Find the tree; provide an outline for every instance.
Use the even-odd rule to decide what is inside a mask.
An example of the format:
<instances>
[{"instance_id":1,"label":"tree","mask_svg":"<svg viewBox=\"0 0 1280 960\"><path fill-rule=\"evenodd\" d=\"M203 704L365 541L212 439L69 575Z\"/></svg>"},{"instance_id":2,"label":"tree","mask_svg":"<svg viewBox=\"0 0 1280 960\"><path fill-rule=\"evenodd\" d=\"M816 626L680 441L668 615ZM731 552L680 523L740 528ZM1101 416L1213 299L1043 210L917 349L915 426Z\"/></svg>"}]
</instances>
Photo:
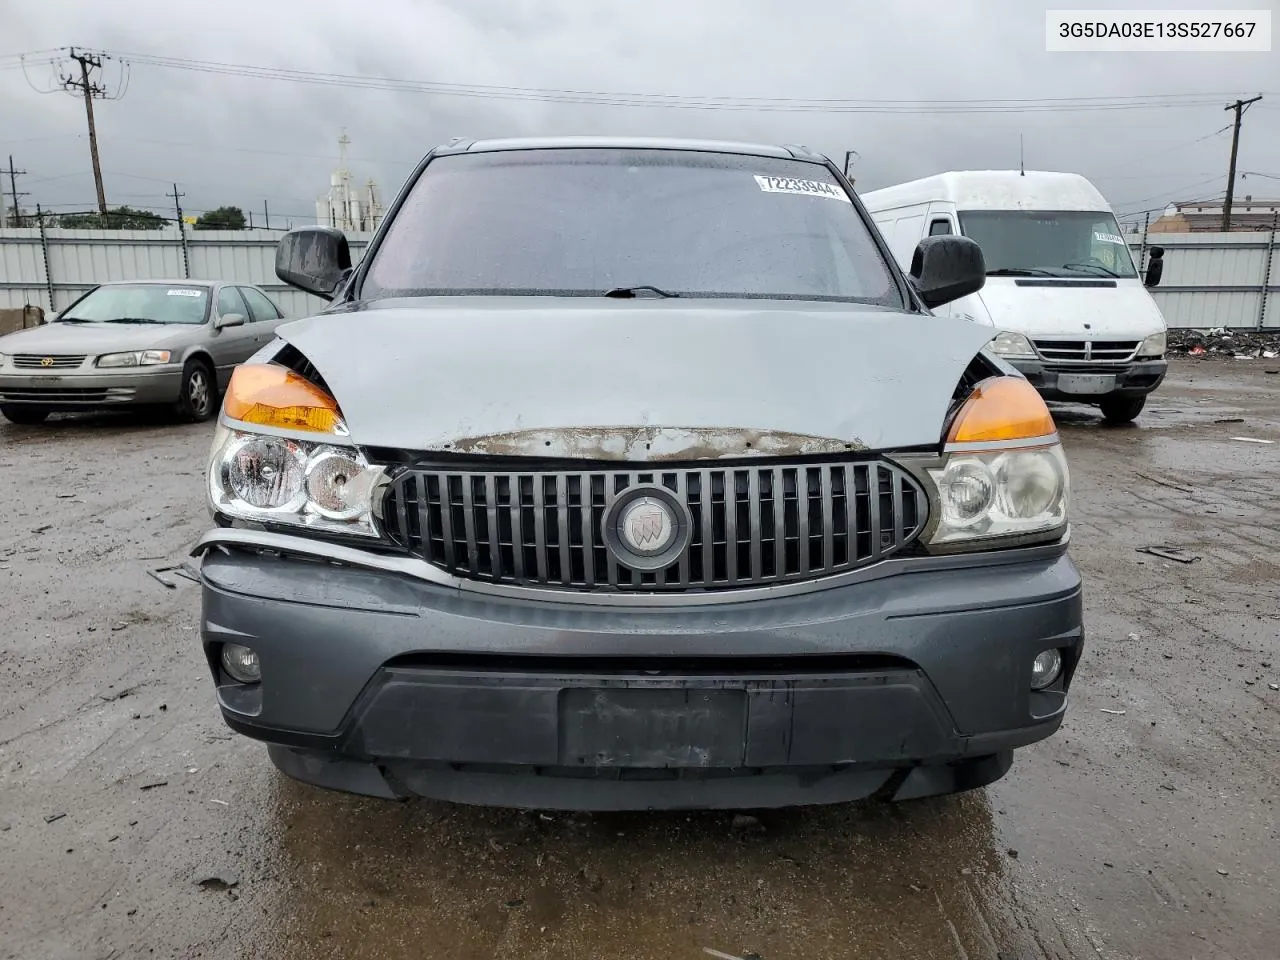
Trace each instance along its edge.
<instances>
[{"instance_id":1,"label":"tree","mask_svg":"<svg viewBox=\"0 0 1280 960\"><path fill-rule=\"evenodd\" d=\"M106 214L92 213L72 214L61 216L56 225L66 228L91 229L147 230L164 228L165 220L154 212L123 206L108 210Z\"/></svg>"},{"instance_id":2,"label":"tree","mask_svg":"<svg viewBox=\"0 0 1280 960\"><path fill-rule=\"evenodd\" d=\"M241 230L245 228L246 218L242 210L234 206L225 206L204 213L196 221L193 229Z\"/></svg>"}]
</instances>

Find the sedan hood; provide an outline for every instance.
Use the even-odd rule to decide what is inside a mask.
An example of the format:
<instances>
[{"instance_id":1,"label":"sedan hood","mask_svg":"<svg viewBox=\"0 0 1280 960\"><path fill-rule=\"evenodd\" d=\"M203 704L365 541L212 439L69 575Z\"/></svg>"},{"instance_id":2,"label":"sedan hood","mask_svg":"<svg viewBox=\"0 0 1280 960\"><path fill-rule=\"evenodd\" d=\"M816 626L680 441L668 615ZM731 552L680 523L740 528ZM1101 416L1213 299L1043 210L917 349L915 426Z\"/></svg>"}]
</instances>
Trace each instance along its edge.
<instances>
[{"instance_id":1,"label":"sedan hood","mask_svg":"<svg viewBox=\"0 0 1280 960\"><path fill-rule=\"evenodd\" d=\"M181 340L204 327L187 324L65 323L56 322L15 332L0 338L0 354L28 353L33 354L82 354L92 356L115 352L163 348Z\"/></svg>"},{"instance_id":2,"label":"sedan hood","mask_svg":"<svg viewBox=\"0 0 1280 960\"><path fill-rule=\"evenodd\" d=\"M989 328L955 320L864 306L788 302L502 298L435 298L393 301L288 323L277 334L307 356L331 388L357 445L425 451L640 461L818 453L937 445L948 403L966 366L991 335Z\"/></svg>"}]
</instances>

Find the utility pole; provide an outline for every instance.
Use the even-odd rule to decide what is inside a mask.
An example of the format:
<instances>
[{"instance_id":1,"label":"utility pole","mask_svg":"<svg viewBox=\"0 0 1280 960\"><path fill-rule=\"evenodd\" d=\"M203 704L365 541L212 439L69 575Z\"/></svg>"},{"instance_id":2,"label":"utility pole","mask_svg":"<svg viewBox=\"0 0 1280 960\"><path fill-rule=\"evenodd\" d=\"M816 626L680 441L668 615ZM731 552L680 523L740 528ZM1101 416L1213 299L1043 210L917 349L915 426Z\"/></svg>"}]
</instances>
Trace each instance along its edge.
<instances>
[{"instance_id":1,"label":"utility pole","mask_svg":"<svg viewBox=\"0 0 1280 960\"><path fill-rule=\"evenodd\" d=\"M268 201L264 198L263 208L265 225L265 229L270 230L269 212Z\"/></svg>"},{"instance_id":2,"label":"utility pole","mask_svg":"<svg viewBox=\"0 0 1280 960\"><path fill-rule=\"evenodd\" d=\"M103 99L106 95L106 88L101 84L90 80L90 71L94 69L102 70L103 57L95 54L77 51L72 47L69 53L70 58L78 63L80 68L80 77L66 76L61 77L63 86L69 90L78 90L82 92L85 104L91 154L99 211L104 216L107 212L107 207L100 165L93 109L94 98Z\"/></svg>"},{"instance_id":3,"label":"utility pole","mask_svg":"<svg viewBox=\"0 0 1280 960\"><path fill-rule=\"evenodd\" d=\"M10 226L17 228L21 225L20 206L19 197L29 195L25 192L19 194L16 189L16 175L26 175L26 170L15 170L12 154L9 158L9 166L7 171L10 183L10 195L12 199L12 211L10 219ZM3 204L0 202L0 223L3 223Z\"/></svg>"},{"instance_id":4,"label":"utility pole","mask_svg":"<svg viewBox=\"0 0 1280 960\"><path fill-rule=\"evenodd\" d=\"M190 271L189 256L182 210L180 200L186 193L179 193L176 183L173 183L173 193L167 196L173 196L183 257L184 277L190 278Z\"/></svg>"},{"instance_id":5,"label":"utility pole","mask_svg":"<svg viewBox=\"0 0 1280 960\"><path fill-rule=\"evenodd\" d=\"M1235 115L1227 186L1223 210L1222 227L1223 232L1230 232L1231 217L1237 161L1238 145L1243 113L1252 104L1262 99L1261 94L1248 100L1238 100L1223 109L1228 110L1234 110Z\"/></svg>"}]
</instances>

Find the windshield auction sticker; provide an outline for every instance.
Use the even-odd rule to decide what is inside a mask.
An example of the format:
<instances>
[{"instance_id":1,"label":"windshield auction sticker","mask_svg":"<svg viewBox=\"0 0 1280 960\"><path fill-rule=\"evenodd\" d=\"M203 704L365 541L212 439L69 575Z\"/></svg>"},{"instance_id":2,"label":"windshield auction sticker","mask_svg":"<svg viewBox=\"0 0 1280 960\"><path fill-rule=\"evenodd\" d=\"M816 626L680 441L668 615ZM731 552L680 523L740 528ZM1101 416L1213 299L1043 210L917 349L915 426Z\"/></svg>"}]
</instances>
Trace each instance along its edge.
<instances>
[{"instance_id":1,"label":"windshield auction sticker","mask_svg":"<svg viewBox=\"0 0 1280 960\"><path fill-rule=\"evenodd\" d=\"M200 290L186 288L182 289L175 289L177 288L167 290L167 296L199 297L202 295Z\"/></svg>"},{"instance_id":2,"label":"windshield auction sticker","mask_svg":"<svg viewBox=\"0 0 1280 960\"><path fill-rule=\"evenodd\" d=\"M757 175L755 179L760 188L764 192L824 197L850 203L850 198L836 185L824 182Z\"/></svg>"}]
</instances>

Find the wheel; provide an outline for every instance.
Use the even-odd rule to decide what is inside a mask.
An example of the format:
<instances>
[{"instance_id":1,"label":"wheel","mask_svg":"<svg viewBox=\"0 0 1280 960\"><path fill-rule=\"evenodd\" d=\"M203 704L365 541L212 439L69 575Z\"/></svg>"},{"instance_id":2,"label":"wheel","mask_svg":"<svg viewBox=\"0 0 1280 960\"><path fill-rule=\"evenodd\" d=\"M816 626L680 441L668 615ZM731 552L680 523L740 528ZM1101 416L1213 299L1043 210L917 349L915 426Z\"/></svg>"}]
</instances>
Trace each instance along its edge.
<instances>
[{"instance_id":1,"label":"wheel","mask_svg":"<svg viewBox=\"0 0 1280 960\"><path fill-rule=\"evenodd\" d=\"M43 408L12 405L0 405L0 413L7 419L16 424L23 425L36 425L42 423L48 416L50 411Z\"/></svg>"},{"instance_id":2,"label":"wheel","mask_svg":"<svg viewBox=\"0 0 1280 960\"><path fill-rule=\"evenodd\" d=\"M1130 396L1118 395L1103 398L1100 403L1100 409L1105 420L1109 423L1121 424L1131 422L1138 417L1145 405L1146 396Z\"/></svg>"},{"instance_id":3,"label":"wheel","mask_svg":"<svg viewBox=\"0 0 1280 960\"><path fill-rule=\"evenodd\" d=\"M177 409L180 416L184 419L196 422L206 421L216 413L216 403L217 395L214 375L209 365L200 360L190 360L184 367Z\"/></svg>"}]
</instances>

